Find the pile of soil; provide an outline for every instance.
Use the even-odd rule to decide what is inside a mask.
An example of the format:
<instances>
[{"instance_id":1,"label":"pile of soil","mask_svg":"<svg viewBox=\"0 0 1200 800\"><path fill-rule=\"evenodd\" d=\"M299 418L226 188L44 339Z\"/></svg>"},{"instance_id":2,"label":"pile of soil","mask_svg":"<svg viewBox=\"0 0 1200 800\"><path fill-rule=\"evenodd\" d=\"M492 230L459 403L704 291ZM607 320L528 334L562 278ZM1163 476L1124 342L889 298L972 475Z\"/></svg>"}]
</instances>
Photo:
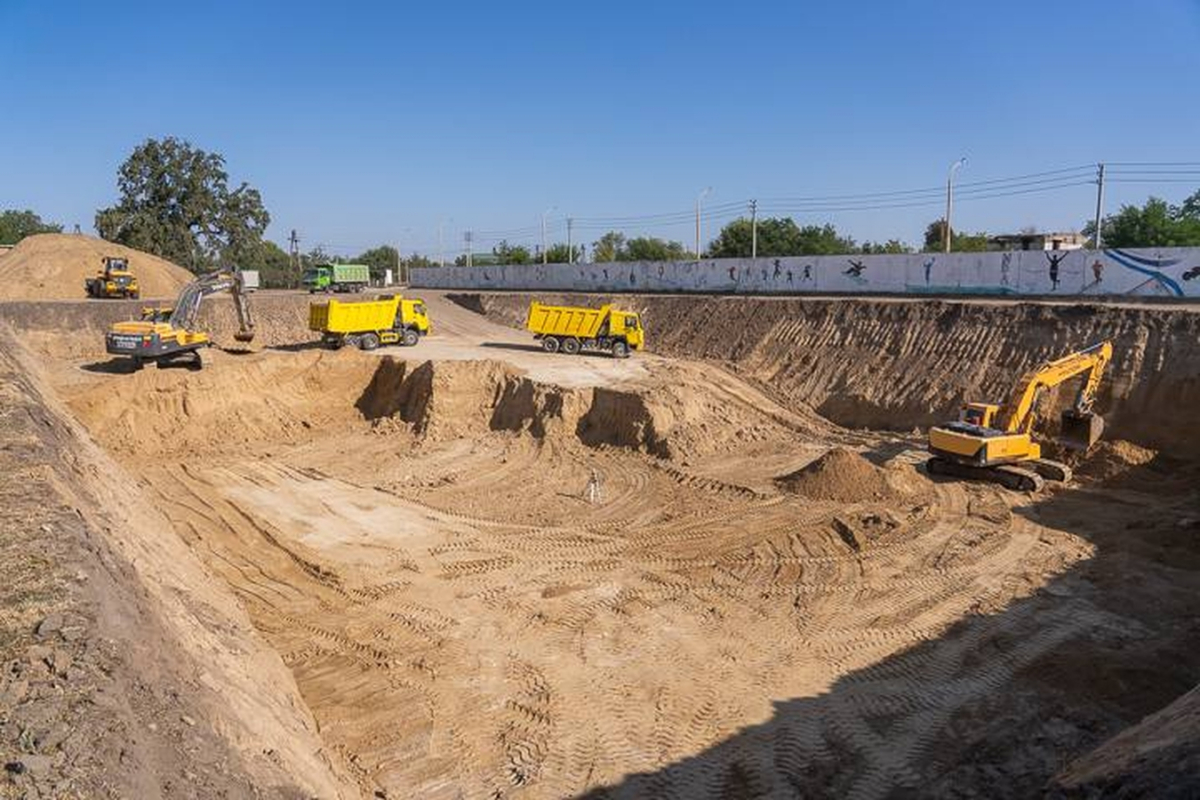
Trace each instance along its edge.
<instances>
[{"instance_id":1,"label":"pile of soil","mask_svg":"<svg viewBox=\"0 0 1200 800\"><path fill-rule=\"evenodd\" d=\"M131 270L138 279L142 298L171 298L194 277L190 272L164 259L130 248L90 236L67 234L40 234L25 238L11 251L0 255L0 300L43 300L86 299L84 281L102 271L104 257L127 258Z\"/></svg>"},{"instance_id":2,"label":"pile of soil","mask_svg":"<svg viewBox=\"0 0 1200 800\"><path fill-rule=\"evenodd\" d=\"M1091 450L1076 471L1079 476L1101 481L1110 480L1128 472L1134 468L1148 464L1158 455L1155 451L1123 440L1101 441Z\"/></svg>"},{"instance_id":3,"label":"pile of soil","mask_svg":"<svg viewBox=\"0 0 1200 800\"><path fill-rule=\"evenodd\" d=\"M896 493L888 481L884 470L876 466L859 454L844 448L838 447L832 449L805 467L776 479L777 486L783 491L801 495L811 499L850 503L884 499L894 497Z\"/></svg>"}]
</instances>

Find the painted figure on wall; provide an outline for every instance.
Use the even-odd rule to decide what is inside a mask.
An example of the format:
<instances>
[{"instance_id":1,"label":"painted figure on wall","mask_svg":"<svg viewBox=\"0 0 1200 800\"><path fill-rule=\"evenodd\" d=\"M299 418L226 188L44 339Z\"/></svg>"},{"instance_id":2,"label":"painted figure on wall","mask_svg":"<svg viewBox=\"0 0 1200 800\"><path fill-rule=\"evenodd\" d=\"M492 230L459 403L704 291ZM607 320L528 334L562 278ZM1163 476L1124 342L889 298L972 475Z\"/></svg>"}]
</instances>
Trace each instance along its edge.
<instances>
[{"instance_id":1,"label":"painted figure on wall","mask_svg":"<svg viewBox=\"0 0 1200 800\"><path fill-rule=\"evenodd\" d=\"M1002 286L1009 286L1010 271L1013 254L1010 252L1006 252L1001 255L1000 271L1000 282Z\"/></svg>"},{"instance_id":2,"label":"painted figure on wall","mask_svg":"<svg viewBox=\"0 0 1200 800\"><path fill-rule=\"evenodd\" d=\"M923 263L924 277L924 281L927 286L930 284L931 278L931 271L936 259L935 257L930 257Z\"/></svg>"},{"instance_id":3,"label":"painted figure on wall","mask_svg":"<svg viewBox=\"0 0 1200 800\"><path fill-rule=\"evenodd\" d=\"M802 276L802 282L809 282L813 280L812 273L812 264L808 264L804 266Z\"/></svg>"},{"instance_id":4,"label":"painted figure on wall","mask_svg":"<svg viewBox=\"0 0 1200 800\"><path fill-rule=\"evenodd\" d=\"M1059 265L1065 258L1067 253L1059 251L1044 251L1049 264L1049 277L1052 284L1052 291L1056 291L1059 284Z\"/></svg>"},{"instance_id":5,"label":"painted figure on wall","mask_svg":"<svg viewBox=\"0 0 1200 800\"><path fill-rule=\"evenodd\" d=\"M847 276L856 283L863 284L867 283L866 279L861 276L865 270L866 266L861 260L848 259L849 267L841 273Z\"/></svg>"},{"instance_id":6,"label":"painted figure on wall","mask_svg":"<svg viewBox=\"0 0 1200 800\"><path fill-rule=\"evenodd\" d=\"M1094 277L1094 282L1098 284L1102 282L1104 267L1103 262L1098 258L1093 261L1091 266Z\"/></svg>"},{"instance_id":7,"label":"painted figure on wall","mask_svg":"<svg viewBox=\"0 0 1200 800\"><path fill-rule=\"evenodd\" d=\"M779 259L774 259L773 264L774 269L773 272L773 280L778 280L780 276L781 272L781 263Z\"/></svg>"}]
</instances>

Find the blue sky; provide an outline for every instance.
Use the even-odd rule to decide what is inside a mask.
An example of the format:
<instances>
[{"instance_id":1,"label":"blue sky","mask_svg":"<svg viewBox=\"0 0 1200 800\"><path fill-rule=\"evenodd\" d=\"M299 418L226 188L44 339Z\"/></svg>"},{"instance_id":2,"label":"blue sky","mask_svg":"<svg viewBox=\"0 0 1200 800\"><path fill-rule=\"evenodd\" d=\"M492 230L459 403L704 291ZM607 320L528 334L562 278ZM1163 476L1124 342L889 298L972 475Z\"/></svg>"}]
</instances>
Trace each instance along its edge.
<instances>
[{"instance_id":1,"label":"blue sky","mask_svg":"<svg viewBox=\"0 0 1200 800\"><path fill-rule=\"evenodd\" d=\"M440 220L449 254L461 250L462 230L474 229L486 250L498 230L532 245L544 210L558 239L568 214L577 217L576 240L597 238L606 219L681 212L676 220L636 220L616 228L692 242L688 210L708 185L706 237L750 197L765 198L861 194L939 186L954 158L967 156L959 181L983 181L1107 161L1199 161L1200 2L1193 0L815 2L563 3L57 2L0 0L1 207L31 207L46 217L90 230L95 209L114 202L117 165L145 138L175 135L225 156L231 178L259 187L273 219L269 237L281 242L294 227L306 248L319 243L347 255L383 241L435 254ZM959 229L1078 228L1092 213L1094 186L958 202L954 220ZM802 223L830 221L857 239L918 241L925 224L942 213L933 195L929 206L793 214ZM1155 193L1176 200L1193 191L1193 184L1111 184L1108 209Z\"/></svg>"}]
</instances>

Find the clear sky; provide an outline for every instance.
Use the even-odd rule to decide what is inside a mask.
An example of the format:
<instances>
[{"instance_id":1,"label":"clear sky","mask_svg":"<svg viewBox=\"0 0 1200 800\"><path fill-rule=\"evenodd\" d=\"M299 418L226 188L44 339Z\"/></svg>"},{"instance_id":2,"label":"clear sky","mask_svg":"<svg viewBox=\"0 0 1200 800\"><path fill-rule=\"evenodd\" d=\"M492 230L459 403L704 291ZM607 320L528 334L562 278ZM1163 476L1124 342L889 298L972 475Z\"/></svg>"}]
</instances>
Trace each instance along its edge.
<instances>
[{"instance_id":1,"label":"clear sky","mask_svg":"<svg viewBox=\"0 0 1200 800\"><path fill-rule=\"evenodd\" d=\"M450 254L461 249L462 230L472 228L487 250L499 230L532 245L546 209L553 237L561 239L565 215L577 217L576 240L594 241L610 218L679 213L677 217L611 226L692 242L689 211L706 185L706 237L741 210L740 201L760 197L764 213L800 206L769 199L875 193L942 186L950 163L965 155L955 228L998 232L1025 227L1077 229L1093 212L1095 188L1087 184L1016 195L969 199L970 183L1110 161L1200 161L1200 2L1196 0L1053 0L864 2L499 2L66 2L0 0L0 207L31 207L45 217L90 231L95 210L114 201L116 168L142 139L173 135L225 156L230 177L259 188L273 220L268 236L282 243L295 227L306 249L318 243L347 256L384 241L436 255L440 220ZM857 239L919 241L925 224L941 215L936 194L896 196L932 205L793 213L800 223L830 221ZM1184 183L1112 183L1108 209L1155 193L1177 201L1200 185ZM1069 171L1042 180L1075 183Z\"/></svg>"}]
</instances>

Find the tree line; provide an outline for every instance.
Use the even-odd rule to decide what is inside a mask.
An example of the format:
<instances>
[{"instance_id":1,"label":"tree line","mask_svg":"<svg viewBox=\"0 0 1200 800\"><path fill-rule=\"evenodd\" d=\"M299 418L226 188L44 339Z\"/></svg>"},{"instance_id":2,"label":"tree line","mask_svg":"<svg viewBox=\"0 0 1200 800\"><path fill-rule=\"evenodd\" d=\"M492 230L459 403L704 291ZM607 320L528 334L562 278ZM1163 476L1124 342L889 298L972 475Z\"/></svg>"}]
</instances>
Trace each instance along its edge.
<instances>
[{"instance_id":1,"label":"tree line","mask_svg":"<svg viewBox=\"0 0 1200 800\"><path fill-rule=\"evenodd\" d=\"M198 273L231 263L259 270L265 286L296 286L303 270L314 264L340 261L367 264L377 280L389 269L394 276L409 268L436 265L428 258L415 254L404 258L391 244L370 248L352 258L340 258L315 248L295 259L264 235L271 219L258 190L245 182L231 183L223 158L173 136L161 140L149 139L137 146L117 171L117 202L96 212L94 226L102 238L158 255ZM1103 219L1103 245L1116 248L1200 246L1200 194L1199 190L1177 205L1152 196L1142 205L1126 205ZM899 240L859 243L830 224L801 225L788 216L757 220L757 254L762 257L915 252L915 248ZM590 262L683 260L694 256L681 242L646 236L628 238L616 230L607 232L591 244ZM725 224L703 253L706 258L749 257L753 251L754 224L746 217ZM45 220L30 209L0 210L0 244L14 244L33 234L62 232L63 225ZM541 261L541 254L503 240L486 253L473 256L474 264L526 264ZM989 250L989 233L952 231L952 247L956 253ZM579 262L588 256L583 246L555 243L547 248L546 260L555 263ZM937 219L926 227L920 249L935 252L943 248L944 219ZM1083 233L1094 242L1094 221L1084 225ZM466 255L459 255L454 263L466 264Z\"/></svg>"}]
</instances>

